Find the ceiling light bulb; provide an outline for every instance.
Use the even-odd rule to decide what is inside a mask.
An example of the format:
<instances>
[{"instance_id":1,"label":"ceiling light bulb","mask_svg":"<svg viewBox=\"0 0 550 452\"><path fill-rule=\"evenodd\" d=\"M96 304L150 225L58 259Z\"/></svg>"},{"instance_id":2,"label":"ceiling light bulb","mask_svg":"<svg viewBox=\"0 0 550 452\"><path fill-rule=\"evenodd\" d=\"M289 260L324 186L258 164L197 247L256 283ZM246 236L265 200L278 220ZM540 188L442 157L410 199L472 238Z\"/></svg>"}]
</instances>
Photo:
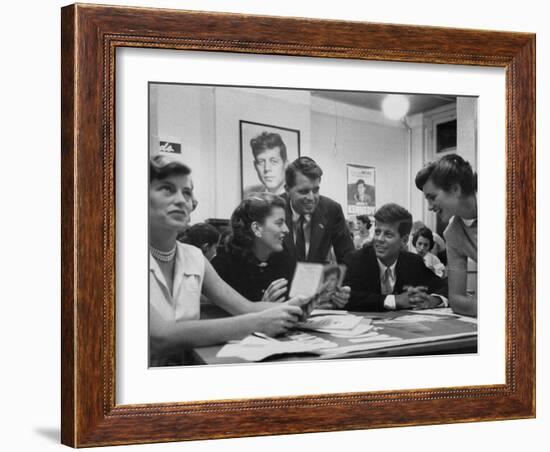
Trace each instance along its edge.
<instances>
[{"instance_id":1,"label":"ceiling light bulb","mask_svg":"<svg viewBox=\"0 0 550 452\"><path fill-rule=\"evenodd\" d=\"M410 104L408 98L403 95L387 95L382 102L382 111L386 117L393 120L397 120L403 118L407 113L409 109Z\"/></svg>"}]
</instances>

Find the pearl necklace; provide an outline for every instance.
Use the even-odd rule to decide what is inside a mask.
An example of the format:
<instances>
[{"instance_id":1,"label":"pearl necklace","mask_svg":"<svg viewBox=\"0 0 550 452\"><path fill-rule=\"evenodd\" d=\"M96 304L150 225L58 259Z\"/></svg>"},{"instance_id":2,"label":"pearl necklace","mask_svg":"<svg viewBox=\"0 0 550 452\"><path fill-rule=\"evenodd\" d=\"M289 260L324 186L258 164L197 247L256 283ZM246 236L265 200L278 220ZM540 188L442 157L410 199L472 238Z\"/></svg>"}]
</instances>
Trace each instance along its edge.
<instances>
[{"instance_id":1,"label":"pearl necklace","mask_svg":"<svg viewBox=\"0 0 550 452\"><path fill-rule=\"evenodd\" d=\"M176 253L176 244L170 251L166 252L157 249L150 245L149 247L151 255L156 259L162 262L169 262L173 261Z\"/></svg>"}]
</instances>

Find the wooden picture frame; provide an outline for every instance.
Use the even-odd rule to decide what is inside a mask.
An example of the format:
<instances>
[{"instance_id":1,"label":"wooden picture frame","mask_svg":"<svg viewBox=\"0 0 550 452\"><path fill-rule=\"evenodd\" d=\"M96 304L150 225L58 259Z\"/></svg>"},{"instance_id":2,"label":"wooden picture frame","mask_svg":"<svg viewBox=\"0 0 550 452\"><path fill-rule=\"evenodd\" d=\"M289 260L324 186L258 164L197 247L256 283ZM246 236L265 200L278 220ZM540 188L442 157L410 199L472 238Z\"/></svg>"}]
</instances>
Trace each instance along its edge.
<instances>
[{"instance_id":1,"label":"wooden picture frame","mask_svg":"<svg viewBox=\"0 0 550 452\"><path fill-rule=\"evenodd\" d=\"M327 431L534 417L535 408L535 38L533 34L241 15L76 4L62 8L62 443L76 447ZM115 404L115 104L115 50L120 47L136 47L318 57L501 67L506 69L506 321L505 384L464 387L350 393L253 399L132 405Z\"/></svg>"}]
</instances>

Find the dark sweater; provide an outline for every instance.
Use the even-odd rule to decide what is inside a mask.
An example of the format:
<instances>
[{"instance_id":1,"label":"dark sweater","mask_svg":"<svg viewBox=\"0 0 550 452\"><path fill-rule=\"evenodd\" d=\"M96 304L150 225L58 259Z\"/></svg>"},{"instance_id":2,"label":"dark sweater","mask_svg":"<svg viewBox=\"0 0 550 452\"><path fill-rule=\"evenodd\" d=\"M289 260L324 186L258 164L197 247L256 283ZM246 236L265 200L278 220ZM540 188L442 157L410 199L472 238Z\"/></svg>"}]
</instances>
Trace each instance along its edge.
<instances>
[{"instance_id":1,"label":"dark sweater","mask_svg":"<svg viewBox=\"0 0 550 452\"><path fill-rule=\"evenodd\" d=\"M251 262L239 256L229 253L224 253L216 256L212 261L212 265L221 278L242 295L250 301L261 301L264 292L272 281L281 278L287 278L289 288L291 281L292 264L286 253L273 253L264 266L256 259Z\"/></svg>"}]
</instances>

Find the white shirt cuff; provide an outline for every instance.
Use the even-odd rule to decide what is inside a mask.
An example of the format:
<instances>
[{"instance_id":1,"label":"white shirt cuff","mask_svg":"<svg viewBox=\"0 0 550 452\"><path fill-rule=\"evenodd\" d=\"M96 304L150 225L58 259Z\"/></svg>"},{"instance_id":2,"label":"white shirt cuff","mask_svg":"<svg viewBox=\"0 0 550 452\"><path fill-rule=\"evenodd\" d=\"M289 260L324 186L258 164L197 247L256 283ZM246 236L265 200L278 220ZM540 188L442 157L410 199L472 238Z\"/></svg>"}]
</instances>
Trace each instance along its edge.
<instances>
[{"instance_id":1,"label":"white shirt cuff","mask_svg":"<svg viewBox=\"0 0 550 452\"><path fill-rule=\"evenodd\" d=\"M449 307L449 303L447 298L442 295L438 294L430 294L430 296L440 297L438 298L440 298L442 302L442 306L437 306L440 307Z\"/></svg>"},{"instance_id":2,"label":"white shirt cuff","mask_svg":"<svg viewBox=\"0 0 550 452\"><path fill-rule=\"evenodd\" d=\"M385 299L384 300L384 308L388 310L396 310L396 306L395 295L387 295Z\"/></svg>"}]
</instances>

